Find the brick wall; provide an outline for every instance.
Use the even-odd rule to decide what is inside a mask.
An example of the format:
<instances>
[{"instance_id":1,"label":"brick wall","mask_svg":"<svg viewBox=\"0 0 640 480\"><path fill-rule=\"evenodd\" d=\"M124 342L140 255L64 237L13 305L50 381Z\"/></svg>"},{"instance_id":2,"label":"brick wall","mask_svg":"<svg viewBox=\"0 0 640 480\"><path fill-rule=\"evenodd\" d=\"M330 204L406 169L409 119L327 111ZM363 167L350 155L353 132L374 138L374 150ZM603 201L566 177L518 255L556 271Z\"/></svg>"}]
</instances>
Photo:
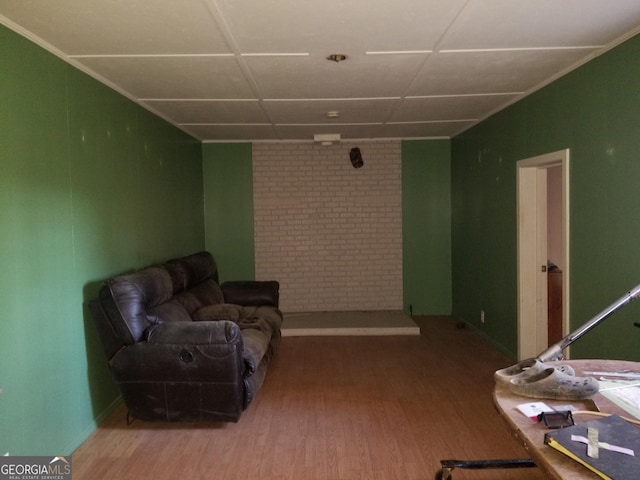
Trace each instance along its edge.
<instances>
[{"instance_id":1,"label":"brick wall","mask_svg":"<svg viewBox=\"0 0 640 480\"><path fill-rule=\"evenodd\" d=\"M354 146L344 142L331 146L292 143L272 144L253 144L256 279L278 279L281 284L281 309L288 312L359 310L385 310L402 308L402 266L401 143L397 141L356 142L364 158L364 166L358 170L351 167L348 151Z\"/></svg>"}]
</instances>

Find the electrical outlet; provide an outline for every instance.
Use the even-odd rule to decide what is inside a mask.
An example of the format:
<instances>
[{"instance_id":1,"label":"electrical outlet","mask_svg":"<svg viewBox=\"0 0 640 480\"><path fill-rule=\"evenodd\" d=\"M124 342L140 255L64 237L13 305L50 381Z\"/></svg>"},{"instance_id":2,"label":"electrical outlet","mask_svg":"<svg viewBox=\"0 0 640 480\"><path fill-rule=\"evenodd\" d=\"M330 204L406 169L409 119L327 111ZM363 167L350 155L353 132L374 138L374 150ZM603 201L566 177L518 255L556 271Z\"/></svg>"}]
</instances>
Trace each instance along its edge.
<instances>
[{"instance_id":1,"label":"electrical outlet","mask_svg":"<svg viewBox=\"0 0 640 480\"><path fill-rule=\"evenodd\" d=\"M485 314L484 310L481 310L480 313L480 321L483 325L485 322Z\"/></svg>"}]
</instances>

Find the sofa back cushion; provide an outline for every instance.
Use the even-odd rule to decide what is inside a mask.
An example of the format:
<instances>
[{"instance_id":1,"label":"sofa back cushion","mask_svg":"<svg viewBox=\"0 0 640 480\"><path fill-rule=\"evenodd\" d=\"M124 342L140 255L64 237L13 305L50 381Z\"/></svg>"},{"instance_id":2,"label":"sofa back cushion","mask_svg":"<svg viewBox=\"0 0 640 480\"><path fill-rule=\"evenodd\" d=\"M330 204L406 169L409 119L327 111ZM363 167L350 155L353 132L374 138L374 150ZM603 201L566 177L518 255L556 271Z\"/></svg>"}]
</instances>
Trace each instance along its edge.
<instances>
[{"instance_id":1,"label":"sofa back cushion","mask_svg":"<svg viewBox=\"0 0 640 480\"><path fill-rule=\"evenodd\" d=\"M212 256L209 252L204 251L183 257L170 260L163 265L168 271L172 281L174 294L187 290L204 281L210 279L217 284L219 282L218 275L217 266Z\"/></svg>"},{"instance_id":2,"label":"sofa back cushion","mask_svg":"<svg viewBox=\"0 0 640 480\"><path fill-rule=\"evenodd\" d=\"M218 282L218 273L215 261L209 252L203 251L191 255L170 260L163 265L169 273L173 285L174 301L184 307L191 317L198 310L204 306L218 304L223 302L223 295Z\"/></svg>"},{"instance_id":3,"label":"sofa back cushion","mask_svg":"<svg viewBox=\"0 0 640 480\"><path fill-rule=\"evenodd\" d=\"M205 306L221 304L223 301L223 296L219 285L211 279L209 279L192 287L189 289L179 293L174 296L174 301L182 306L188 313L191 317L200 309Z\"/></svg>"},{"instance_id":4,"label":"sofa back cushion","mask_svg":"<svg viewBox=\"0 0 640 480\"><path fill-rule=\"evenodd\" d=\"M171 279L165 267L153 266L133 273L117 276L107 280L100 293L100 299L104 309L115 330L125 344L131 344L143 339L146 330L153 324L168 321L187 321L191 319L182 306L174 302L167 303L172 297L173 289Z\"/></svg>"}]
</instances>

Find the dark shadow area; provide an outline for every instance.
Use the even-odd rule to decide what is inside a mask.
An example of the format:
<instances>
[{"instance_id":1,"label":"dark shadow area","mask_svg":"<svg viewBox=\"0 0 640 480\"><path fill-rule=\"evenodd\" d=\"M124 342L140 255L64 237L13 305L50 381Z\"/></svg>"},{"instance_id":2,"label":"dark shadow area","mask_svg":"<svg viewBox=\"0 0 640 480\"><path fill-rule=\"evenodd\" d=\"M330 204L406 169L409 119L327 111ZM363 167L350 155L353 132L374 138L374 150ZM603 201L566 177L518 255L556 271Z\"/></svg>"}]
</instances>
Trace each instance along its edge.
<instances>
[{"instance_id":1,"label":"dark shadow area","mask_svg":"<svg viewBox=\"0 0 640 480\"><path fill-rule=\"evenodd\" d=\"M118 389L110 374L106 357L95 324L88 306L89 301L96 298L102 281L96 281L85 284L83 291L83 323L85 335L85 349L87 357L87 378L89 386L93 416L97 424L102 423L117 407L121 402Z\"/></svg>"}]
</instances>

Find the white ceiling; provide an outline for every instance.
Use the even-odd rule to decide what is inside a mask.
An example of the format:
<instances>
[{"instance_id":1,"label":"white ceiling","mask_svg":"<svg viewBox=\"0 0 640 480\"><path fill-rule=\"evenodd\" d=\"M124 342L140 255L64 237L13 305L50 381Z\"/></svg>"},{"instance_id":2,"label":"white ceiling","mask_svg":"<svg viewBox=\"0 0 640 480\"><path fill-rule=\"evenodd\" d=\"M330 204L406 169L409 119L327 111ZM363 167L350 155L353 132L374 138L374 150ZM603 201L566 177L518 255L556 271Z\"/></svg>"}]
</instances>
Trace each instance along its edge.
<instances>
[{"instance_id":1,"label":"white ceiling","mask_svg":"<svg viewBox=\"0 0 640 480\"><path fill-rule=\"evenodd\" d=\"M312 140L314 134L337 133L344 138L425 138L452 137L640 31L640 0L179 0L0 0L0 21L203 141ZM349 57L340 63L325 59L336 52ZM327 118L329 111L339 111L339 118Z\"/></svg>"}]
</instances>

